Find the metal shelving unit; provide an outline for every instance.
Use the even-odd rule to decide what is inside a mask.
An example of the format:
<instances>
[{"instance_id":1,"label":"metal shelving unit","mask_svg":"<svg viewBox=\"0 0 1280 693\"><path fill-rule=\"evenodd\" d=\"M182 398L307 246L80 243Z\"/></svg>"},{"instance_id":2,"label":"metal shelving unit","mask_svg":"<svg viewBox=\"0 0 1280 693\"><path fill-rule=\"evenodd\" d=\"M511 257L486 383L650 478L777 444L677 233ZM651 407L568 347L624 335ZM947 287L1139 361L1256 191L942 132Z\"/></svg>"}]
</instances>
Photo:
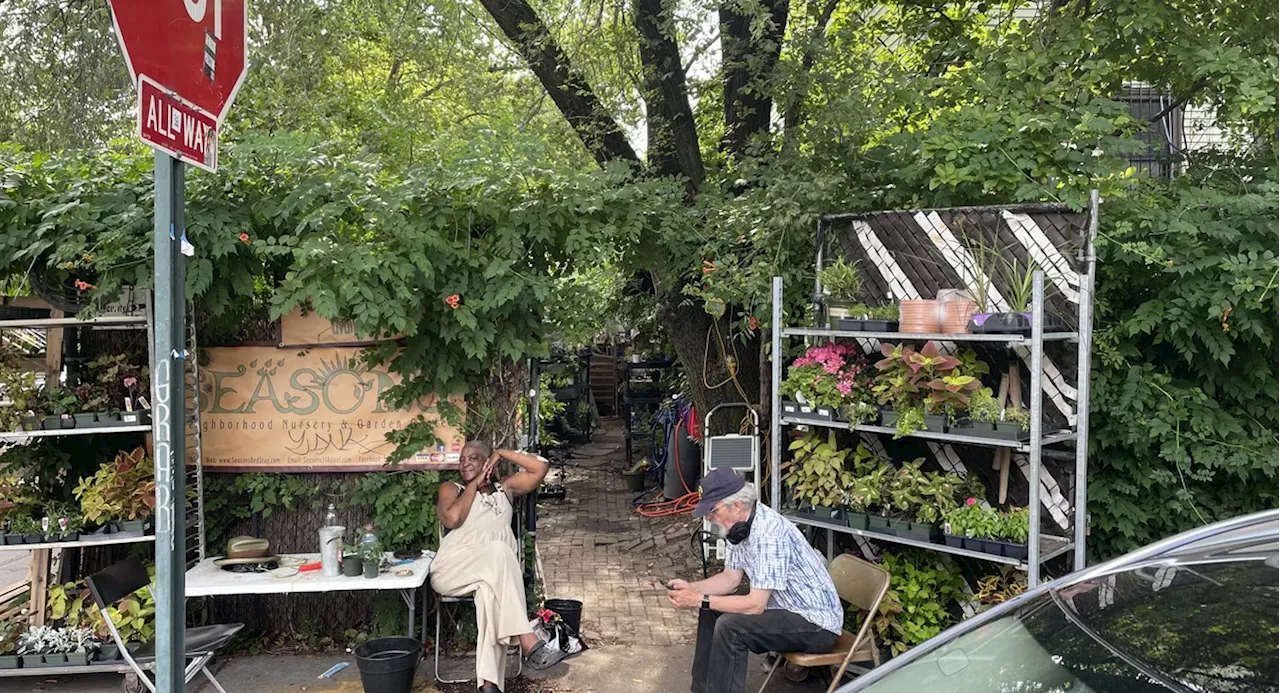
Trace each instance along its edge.
<instances>
[{"instance_id":1,"label":"metal shelving unit","mask_svg":"<svg viewBox=\"0 0 1280 693\"><path fill-rule=\"evenodd\" d=\"M187 403L189 424L194 432L187 436L188 443L194 445L194 454L188 451L188 481L196 490L194 505L187 513L188 549L188 564L194 564L204 557L203 493L198 414L198 372L197 359L186 359L189 399ZM104 315L87 319L72 317L17 319L0 320L0 330L92 329L97 330L143 330L147 331L148 361L154 369L154 327L151 301L143 299L141 307L144 315ZM32 564L29 599L32 604L43 604L45 600L52 551L138 544L153 544L156 540L154 535L133 535L101 539L0 546L0 551L30 551ZM0 444L24 444L37 439L92 435L109 435L147 433L155 434L155 420L148 425L101 426L52 430L0 431ZM0 671L0 677L40 676L100 672L128 672L127 663L94 663L89 665L46 668L28 668ZM38 624L43 621L43 609L32 609L32 617ZM190 351L195 352L194 328L188 336Z\"/></svg>"},{"instance_id":2,"label":"metal shelving unit","mask_svg":"<svg viewBox=\"0 0 1280 693\"><path fill-rule=\"evenodd\" d=\"M625 361L622 365L623 374L622 383L622 412L625 429L625 467L630 468L634 462L634 442L638 440L653 440L653 430L635 429L635 416L642 407L651 412L656 412L659 406L665 398L661 395L652 396L632 394L635 372L664 372L672 367L672 363L664 361L645 361L637 362Z\"/></svg>"},{"instance_id":3,"label":"metal shelving unit","mask_svg":"<svg viewBox=\"0 0 1280 693\"><path fill-rule=\"evenodd\" d=\"M1097 231L1098 193L1093 191L1086 227L1081 234L1078 276L1073 278L1077 288L1077 330L1045 333L1045 271L1034 272L1031 306L1031 334L933 334L852 331L786 326L783 310L783 278L774 277L772 291L772 353L771 494L773 508L781 513L781 468L784 426L813 426L847 429L868 434L893 435L895 428L818 420L782 415L783 338L803 338L811 340L855 339L900 342L979 343L1022 350L1028 366L1030 434L1026 441L1012 441L927 431L915 432L911 437L940 443L1010 449L1027 454L1029 528L1028 557L1023 560L874 532L789 514L790 521L828 531L828 547L833 546L835 532L1013 566L1028 572L1028 584L1038 584L1044 562L1071 552L1075 570L1083 569L1086 525L1089 382L1095 260L1093 241ZM1052 451L1050 459L1075 458L1072 537L1059 537L1041 531L1042 465L1046 446L1070 442L1076 446L1071 453ZM1074 423L1053 431L1044 431L1045 344L1055 342L1077 345ZM863 215L834 215L827 218L858 223L857 239L868 246L860 250L886 278L886 283L900 287L912 285ZM918 224L913 241L935 244L942 255L968 253L952 236L938 214L923 211L883 213L894 224L906 219ZM946 258L961 277L975 271L971 257ZM1019 231L1026 232L1015 212L1030 212L1027 208L999 210L1006 225L1019 224ZM1048 255L1039 244L1027 252L1041 268ZM1059 265L1054 265L1054 283L1069 281ZM970 208L958 211L974 216L1000 208ZM1037 210L1061 216L1070 210L1040 206ZM814 301L821 299L821 285L815 285ZM816 264L822 264L821 239Z\"/></svg>"}]
</instances>

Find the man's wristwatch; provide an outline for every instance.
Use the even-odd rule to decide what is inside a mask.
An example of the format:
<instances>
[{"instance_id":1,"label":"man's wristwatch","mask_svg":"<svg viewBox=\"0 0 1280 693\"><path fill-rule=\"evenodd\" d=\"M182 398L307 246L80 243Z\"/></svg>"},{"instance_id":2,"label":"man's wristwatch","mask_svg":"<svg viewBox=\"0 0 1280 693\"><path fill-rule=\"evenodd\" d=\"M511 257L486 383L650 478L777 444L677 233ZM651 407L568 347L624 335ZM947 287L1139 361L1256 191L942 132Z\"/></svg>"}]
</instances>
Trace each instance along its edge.
<instances>
[{"instance_id":1,"label":"man's wristwatch","mask_svg":"<svg viewBox=\"0 0 1280 693\"><path fill-rule=\"evenodd\" d=\"M711 599L710 595L703 595L702 600L702 609L711 609Z\"/></svg>"}]
</instances>

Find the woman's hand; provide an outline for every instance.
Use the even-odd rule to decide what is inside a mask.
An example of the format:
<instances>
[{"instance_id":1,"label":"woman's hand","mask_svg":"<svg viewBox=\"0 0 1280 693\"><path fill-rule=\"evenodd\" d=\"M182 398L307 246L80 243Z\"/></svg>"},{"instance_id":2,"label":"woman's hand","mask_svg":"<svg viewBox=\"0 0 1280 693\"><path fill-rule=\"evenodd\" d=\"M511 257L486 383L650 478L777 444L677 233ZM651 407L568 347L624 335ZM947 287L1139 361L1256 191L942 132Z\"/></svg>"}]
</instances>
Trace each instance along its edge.
<instances>
[{"instance_id":1,"label":"woman's hand","mask_svg":"<svg viewBox=\"0 0 1280 693\"><path fill-rule=\"evenodd\" d=\"M493 481L497 467L501 460L500 455L495 451L486 462L482 468L480 473L476 478L477 485L481 487Z\"/></svg>"}]
</instances>

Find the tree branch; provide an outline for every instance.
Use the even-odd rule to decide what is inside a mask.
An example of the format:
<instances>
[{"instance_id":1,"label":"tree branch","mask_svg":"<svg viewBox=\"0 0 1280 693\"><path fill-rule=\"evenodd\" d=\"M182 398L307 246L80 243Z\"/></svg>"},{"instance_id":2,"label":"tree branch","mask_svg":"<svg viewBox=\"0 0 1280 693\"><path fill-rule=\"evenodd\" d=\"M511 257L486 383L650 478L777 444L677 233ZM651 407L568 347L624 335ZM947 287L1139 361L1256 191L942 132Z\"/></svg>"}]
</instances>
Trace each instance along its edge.
<instances>
[{"instance_id":1,"label":"tree branch","mask_svg":"<svg viewBox=\"0 0 1280 693\"><path fill-rule=\"evenodd\" d=\"M1149 119L1148 124L1157 122L1168 115L1176 109L1184 105L1199 92L1208 85L1208 77L1202 77L1193 83L1183 95L1174 99L1164 108Z\"/></svg>"},{"instance_id":2,"label":"tree branch","mask_svg":"<svg viewBox=\"0 0 1280 693\"><path fill-rule=\"evenodd\" d=\"M752 20L757 18L740 12L732 2L722 2L719 8L724 88L724 114L726 130L721 147L731 154L744 154L754 135L769 131L772 107L769 85L781 51L789 7L789 0L762 0L760 7L769 15L764 19L764 30L753 36Z\"/></svg>"},{"instance_id":3,"label":"tree branch","mask_svg":"<svg viewBox=\"0 0 1280 693\"><path fill-rule=\"evenodd\" d=\"M527 0L480 0L482 4L528 64L568 122L597 161L602 164L616 160L640 163L639 158L616 122L600 101L583 75L571 65L570 61Z\"/></svg>"},{"instance_id":4,"label":"tree branch","mask_svg":"<svg viewBox=\"0 0 1280 693\"><path fill-rule=\"evenodd\" d=\"M661 0L634 0L636 27L641 37L640 54L643 67L643 87L641 91L647 107L648 149L647 157L651 169L660 175L684 175L690 194L696 194L703 178L703 164L694 120L686 88L686 74L672 29L673 25L672 4Z\"/></svg>"},{"instance_id":5,"label":"tree branch","mask_svg":"<svg viewBox=\"0 0 1280 693\"><path fill-rule=\"evenodd\" d=\"M807 76L815 64L820 50L823 45L827 27L840 0L825 0L817 14L812 31L802 47L801 68L802 75ZM787 147L794 144L796 130L801 116L804 103L804 94L792 95L784 110L784 136ZM809 5L811 15L818 5L817 0Z\"/></svg>"}]
</instances>

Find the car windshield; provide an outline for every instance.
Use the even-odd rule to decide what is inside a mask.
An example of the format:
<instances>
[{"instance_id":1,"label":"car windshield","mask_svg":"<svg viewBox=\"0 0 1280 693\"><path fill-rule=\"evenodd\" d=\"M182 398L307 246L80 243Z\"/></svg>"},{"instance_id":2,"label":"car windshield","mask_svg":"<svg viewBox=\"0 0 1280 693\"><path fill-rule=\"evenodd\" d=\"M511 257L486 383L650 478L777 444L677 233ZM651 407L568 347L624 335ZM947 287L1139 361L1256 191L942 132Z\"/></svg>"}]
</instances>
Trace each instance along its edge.
<instances>
[{"instance_id":1,"label":"car windshield","mask_svg":"<svg viewBox=\"0 0 1280 693\"><path fill-rule=\"evenodd\" d=\"M1195 693L1276 693L1278 663L1277 570L1261 560L1247 560L1137 569L1078 584L1047 594L1013 613L960 636L865 688L870 693L920 693L924 691L995 691L1013 693L1067 692L1134 693L1175 691Z\"/></svg>"}]
</instances>

